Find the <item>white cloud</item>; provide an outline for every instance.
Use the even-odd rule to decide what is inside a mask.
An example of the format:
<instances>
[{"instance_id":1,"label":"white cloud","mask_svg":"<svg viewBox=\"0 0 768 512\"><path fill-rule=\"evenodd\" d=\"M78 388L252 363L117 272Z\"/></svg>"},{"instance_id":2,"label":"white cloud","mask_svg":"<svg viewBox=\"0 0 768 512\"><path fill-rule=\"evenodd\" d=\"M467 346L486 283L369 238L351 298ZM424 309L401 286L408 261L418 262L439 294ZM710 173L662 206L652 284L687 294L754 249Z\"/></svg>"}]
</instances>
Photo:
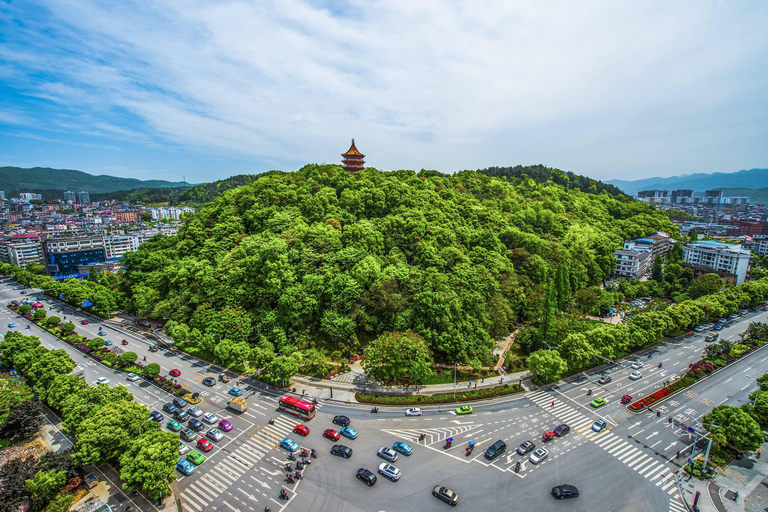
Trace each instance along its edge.
<instances>
[{"instance_id":1,"label":"white cloud","mask_svg":"<svg viewBox=\"0 0 768 512\"><path fill-rule=\"evenodd\" d=\"M335 11L304 0L237 1L159 0L152 2L101 2L94 0L39 0L54 15L36 21L56 35L37 45L12 45L0 54L31 77L37 70L48 77L28 78L28 94L68 110L67 127L75 120L83 133L128 139L140 143L169 144L210 155L289 163L320 161L336 162L353 135L371 164L380 168L435 168L446 171L487 166L543 162L605 179L618 168L649 175L695 170L738 170L742 156L768 164L766 144L755 144L746 151L740 141L747 133L768 139L764 119L768 109L766 7L765 3L705 4L693 1L601 2L491 1L457 2L391 0L376 2L354 0ZM17 16L33 15L18 7Z\"/></svg>"}]
</instances>

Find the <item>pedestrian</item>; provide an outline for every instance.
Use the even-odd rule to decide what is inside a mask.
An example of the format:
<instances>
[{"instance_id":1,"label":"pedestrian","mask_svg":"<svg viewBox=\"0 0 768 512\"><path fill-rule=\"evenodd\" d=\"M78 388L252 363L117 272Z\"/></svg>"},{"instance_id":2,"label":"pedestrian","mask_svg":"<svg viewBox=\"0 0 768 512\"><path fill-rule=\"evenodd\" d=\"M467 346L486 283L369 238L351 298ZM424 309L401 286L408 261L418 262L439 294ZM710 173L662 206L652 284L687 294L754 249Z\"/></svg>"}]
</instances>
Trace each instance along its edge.
<instances>
[{"instance_id":1,"label":"pedestrian","mask_svg":"<svg viewBox=\"0 0 768 512\"><path fill-rule=\"evenodd\" d=\"M555 403L555 401L552 401L551 406L554 407Z\"/></svg>"},{"instance_id":2,"label":"pedestrian","mask_svg":"<svg viewBox=\"0 0 768 512\"><path fill-rule=\"evenodd\" d=\"M477 383L475 383L474 388L477 389Z\"/></svg>"},{"instance_id":3,"label":"pedestrian","mask_svg":"<svg viewBox=\"0 0 768 512\"><path fill-rule=\"evenodd\" d=\"M676 456L676 458L679 458L680 456L680 451L677 451Z\"/></svg>"},{"instance_id":4,"label":"pedestrian","mask_svg":"<svg viewBox=\"0 0 768 512\"><path fill-rule=\"evenodd\" d=\"M759 459L761 454L761 450L759 448L756 453L757 458Z\"/></svg>"},{"instance_id":5,"label":"pedestrian","mask_svg":"<svg viewBox=\"0 0 768 512\"><path fill-rule=\"evenodd\" d=\"M471 387L472 385L472 381L469 381L468 387Z\"/></svg>"},{"instance_id":6,"label":"pedestrian","mask_svg":"<svg viewBox=\"0 0 768 512\"><path fill-rule=\"evenodd\" d=\"M484 378L482 378L481 381L481 383L484 383Z\"/></svg>"},{"instance_id":7,"label":"pedestrian","mask_svg":"<svg viewBox=\"0 0 768 512\"><path fill-rule=\"evenodd\" d=\"M305 396L305 391L303 388L302 392L302 396Z\"/></svg>"}]
</instances>

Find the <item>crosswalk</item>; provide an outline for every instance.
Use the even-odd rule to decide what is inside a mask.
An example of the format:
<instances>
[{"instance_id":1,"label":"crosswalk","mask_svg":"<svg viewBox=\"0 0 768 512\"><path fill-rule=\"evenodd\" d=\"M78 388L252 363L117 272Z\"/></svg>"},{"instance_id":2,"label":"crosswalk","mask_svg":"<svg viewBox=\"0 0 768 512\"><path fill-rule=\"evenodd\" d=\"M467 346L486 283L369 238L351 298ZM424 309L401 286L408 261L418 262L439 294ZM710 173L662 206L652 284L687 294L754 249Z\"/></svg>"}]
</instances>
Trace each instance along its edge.
<instances>
[{"instance_id":1,"label":"crosswalk","mask_svg":"<svg viewBox=\"0 0 768 512\"><path fill-rule=\"evenodd\" d=\"M670 468L608 430L597 432L593 431L591 427L594 421L583 414L543 391L535 391L527 396L535 403L569 425L574 432L592 442L651 482L673 498L670 502L670 512L678 512L686 509L678 502L679 496L675 476Z\"/></svg>"},{"instance_id":2,"label":"crosswalk","mask_svg":"<svg viewBox=\"0 0 768 512\"><path fill-rule=\"evenodd\" d=\"M425 444L428 445L435 443L441 442L450 437L457 437L460 435L470 433L483 426L482 424L473 424L469 425L463 425L455 427L429 428L411 429L382 429L382 431L390 434L410 442L417 443L421 434L425 434Z\"/></svg>"},{"instance_id":3,"label":"crosswalk","mask_svg":"<svg viewBox=\"0 0 768 512\"><path fill-rule=\"evenodd\" d=\"M204 475L187 487L182 494L186 507L193 511L202 512L223 493L239 482L238 489L245 497L253 501L273 501L276 506L282 506L276 499L281 487L285 487L288 491L295 492L300 481L289 485L284 479L284 465L287 461L282 454L274 454L273 450L279 448L280 439L291 435L296 420L282 416L276 416L274 424L264 427L257 427L248 433L248 438L222 460L208 468ZM300 436L294 436L294 440L301 442Z\"/></svg>"}]
</instances>

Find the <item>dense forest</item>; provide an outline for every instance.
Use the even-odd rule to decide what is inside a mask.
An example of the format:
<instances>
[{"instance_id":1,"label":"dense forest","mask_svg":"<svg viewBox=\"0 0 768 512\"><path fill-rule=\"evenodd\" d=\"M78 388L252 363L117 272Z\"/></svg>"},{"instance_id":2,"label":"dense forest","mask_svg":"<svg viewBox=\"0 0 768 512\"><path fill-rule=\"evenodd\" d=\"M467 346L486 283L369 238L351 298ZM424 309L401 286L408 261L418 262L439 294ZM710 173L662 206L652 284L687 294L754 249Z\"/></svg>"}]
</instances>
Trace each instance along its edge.
<instances>
[{"instance_id":1,"label":"dense forest","mask_svg":"<svg viewBox=\"0 0 768 512\"><path fill-rule=\"evenodd\" d=\"M627 238L638 237L661 229L677 236L677 229L664 213L604 190L599 195L547 181L538 184L533 178L497 178L470 170L447 176L434 171L380 171L370 168L353 176L334 165L310 165L295 173L270 172L243 186L225 192L203 208L172 237L156 237L126 256L123 289L141 315L157 319L168 317L189 327L194 336L220 336L226 343L270 342L276 349L318 347L354 350L384 331L415 331L426 339L437 360L487 363L493 338L539 316L542 311L566 302L575 291L601 282L614 265L613 251Z\"/></svg>"},{"instance_id":2,"label":"dense forest","mask_svg":"<svg viewBox=\"0 0 768 512\"><path fill-rule=\"evenodd\" d=\"M618 198L625 201L631 200L630 196L626 195L616 186L598 181L582 175L577 175L569 171L565 171L540 165L528 166L519 165L512 167L494 167L478 170L478 172L489 176L509 178L513 179L516 183L525 178L530 178L539 184L551 181L562 186L567 190L575 189L596 194L605 191Z\"/></svg>"}]
</instances>

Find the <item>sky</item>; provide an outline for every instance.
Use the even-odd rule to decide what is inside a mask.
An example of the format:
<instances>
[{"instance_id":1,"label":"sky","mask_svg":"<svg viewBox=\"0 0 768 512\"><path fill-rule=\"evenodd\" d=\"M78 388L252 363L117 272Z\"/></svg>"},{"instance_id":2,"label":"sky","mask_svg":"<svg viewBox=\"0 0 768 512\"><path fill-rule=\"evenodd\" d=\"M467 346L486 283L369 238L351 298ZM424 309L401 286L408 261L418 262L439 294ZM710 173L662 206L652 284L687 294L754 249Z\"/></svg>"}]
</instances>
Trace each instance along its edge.
<instances>
[{"instance_id":1,"label":"sky","mask_svg":"<svg viewBox=\"0 0 768 512\"><path fill-rule=\"evenodd\" d=\"M768 1L645 0L632 2L597 0L436 1L208 0L1 0L0 5L0 165L78 169L93 174L198 183L275 169L290 171L309 163L339 163L353 136L368 165L381 170L434 169L444 172L539 163L603 180L735 171L768 165Z\"/></svg>"}]
</instances>

